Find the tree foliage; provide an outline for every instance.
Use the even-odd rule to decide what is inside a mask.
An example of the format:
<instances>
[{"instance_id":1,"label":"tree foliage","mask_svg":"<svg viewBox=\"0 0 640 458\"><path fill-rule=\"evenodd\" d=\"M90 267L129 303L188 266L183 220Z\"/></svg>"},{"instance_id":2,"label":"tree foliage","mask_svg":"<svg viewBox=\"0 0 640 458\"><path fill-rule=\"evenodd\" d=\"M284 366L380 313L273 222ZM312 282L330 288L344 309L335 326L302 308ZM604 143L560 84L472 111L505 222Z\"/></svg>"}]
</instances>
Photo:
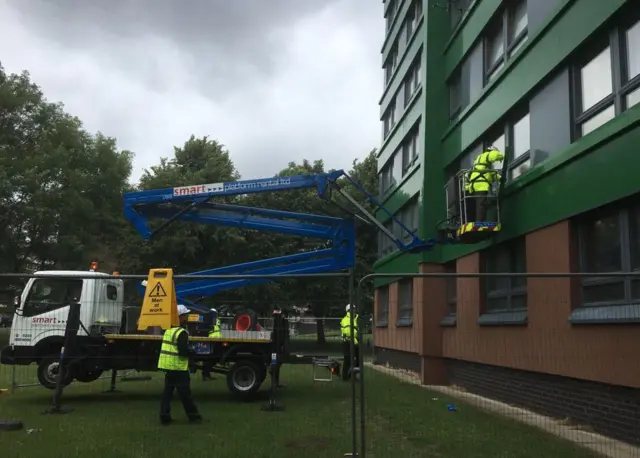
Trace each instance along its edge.
<instances>
[{"instance_id":1,"label":"tree foliage","mask_svg":"<svg viewBox=\"0 0 640 458\"><path fill-rule=\"evenodd\" d=\"M146 243L124 218L122 212L122 194L128 191L237 180L241 178L228 150L216 140L191 136L182 146L174 148L172 157L162 157L157 164L145 170L137 185L129 185L133 153L117 149L115 140L98 133L93 135L84 130L80 120L66 113L62 105L48 102L26 72L19 75L8 74L0 66L0 248L0 272L27 272L37 269L86 269L89 261L97 258L105 268L128 273L145 273L153 267L172 267L178 273L187 273L322 248L327 242L289 236L282 234L186 223L174 223L158 238ZM275 304L293 304L310 307L317 316L341 315L347 302L349 285L346 278L274 282L224 292L203 301L213 304L245 302L262 313ZM224 199L228 203L298 212L350 217L342 209L318 197L315 190L303 190L253 194ZM376 226L357 223L357 277L370 272L376 255ZM376 158L374 149L362 161L354 161L349 174L371 193L376 189ZM316 174L326 172L323 160L316 159L289 163L278 175ZM343 181L344 188L371 211L371 206L351 182ZM351 204L337 197L341 207L346 208ZM371 305L371 291L366 291L367 304Z\"/></svg>"}]
</instances>

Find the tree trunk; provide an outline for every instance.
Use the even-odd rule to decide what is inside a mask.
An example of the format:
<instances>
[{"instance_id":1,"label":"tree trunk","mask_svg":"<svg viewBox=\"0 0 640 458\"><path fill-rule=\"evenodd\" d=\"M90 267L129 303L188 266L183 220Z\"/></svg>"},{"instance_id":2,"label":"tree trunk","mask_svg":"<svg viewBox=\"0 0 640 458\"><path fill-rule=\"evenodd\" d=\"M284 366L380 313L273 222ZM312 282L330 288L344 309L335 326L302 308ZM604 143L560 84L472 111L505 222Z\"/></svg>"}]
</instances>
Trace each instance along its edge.
<instances>
[{"instance_id":1,"label":"tree trunk","mask_svg":"<svg viewBox=\"0 0 640 458\"><path fill-rule=\"evenodd\" d=\"M317 344L320 345L324 345L326 344L326 340L324 328L324 320L325 319L316 317L317 340Z\"/></svg>"}]
</instances>

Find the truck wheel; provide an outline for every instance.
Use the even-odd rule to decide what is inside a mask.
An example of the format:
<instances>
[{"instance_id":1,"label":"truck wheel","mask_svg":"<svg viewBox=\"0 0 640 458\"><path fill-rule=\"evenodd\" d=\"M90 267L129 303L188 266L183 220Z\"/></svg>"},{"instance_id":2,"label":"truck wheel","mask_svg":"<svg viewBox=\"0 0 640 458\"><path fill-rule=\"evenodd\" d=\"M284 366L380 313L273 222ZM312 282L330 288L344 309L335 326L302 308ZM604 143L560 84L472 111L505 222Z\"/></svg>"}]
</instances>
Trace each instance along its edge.
<instances>
[{"instance_id":1,"label":"truck wheel","mask_svg":"<svg viewBox=\"0 0 640 458\"><path fill-rule=\"evenodd\" d=\"M230 392L234 395L244 399L248 398L255 394L259 389L264 379L264 369L252 361L248 360L241 360L232 365L227 375L227 384Z\"/></svg>"},{"instance_id":2,"label":"truck wheel","mask_svg":"<svg viewBox=\"0 0 640 458\"><path fill-rule=\"evenodd\" d=\"M94 381L100 378L103 373L103 369L94 369L92 370L81 370L75 375L75 379L80 382L85 383L89 383Z\"/></svg>"},{"instance_id":3,"label":"truck wheel","mask_svg":"<svg viewBox=\"0 0 640 458\"><path fill-rule=\"evenodd\" d=\"M234 319L234 330L239 331L255 331L258 324L258 318L256 312L252 310L247 310L237 314Z\"/></svg>"},{"instance_id":4,"label":"truck wheel","mask_svg":"<svg viewBox=\"0 0 640 458\"><path fill-rule=\"evenodd\" d=\"M39 383L46 388L51 389L55 389L59 367L59 357L55 356L46 356L38 363L37 375ZM62 379L62 385L65 386L69 385L72 381L73 377L68 370L67 370Z\"/></svg>"}]
</instances>

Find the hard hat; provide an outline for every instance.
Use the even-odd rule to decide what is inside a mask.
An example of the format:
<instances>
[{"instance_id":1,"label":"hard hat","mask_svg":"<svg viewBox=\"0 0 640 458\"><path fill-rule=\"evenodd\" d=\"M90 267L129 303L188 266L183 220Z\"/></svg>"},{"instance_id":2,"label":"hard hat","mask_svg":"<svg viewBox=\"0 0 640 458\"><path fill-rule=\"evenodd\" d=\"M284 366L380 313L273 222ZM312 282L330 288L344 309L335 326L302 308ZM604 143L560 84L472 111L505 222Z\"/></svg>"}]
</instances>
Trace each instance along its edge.
<instances>
[{"instance_id":1,"label":"hard hat","mask_svg":"<svg viewBox=\"0 0 640 458\"><path fill-rule=\"evenodd\" d=\"M177 311L179 316L181 316L189 313L189 309L185 306L182 304L178 304L177 307Z\"/></svg>"},{"instance_id":2,"label":"hard hat","mask_svg":"<svg viewBox=\"0 0 640 458\"><path fill-rule=\"evenodd\" d=\"M492 150L499 151L499 149L493 145L491 145L486 149L489 151L494 151Z\"/></svg>"},{"instance_id":3,"label":"hard hat","mask_svg":"<svg viewBox=\"0 0 640 458\"><path fill-rule=\"evenodd\" d=\"M351 304L347 304L346 307L346 312L348 312L352 309L352 305Z\"/></svg>"},{"instance_id":4,"label":"hard hat","mask_svg":"<svg viewBox=\"0 0 640 458\"><path fill-rule=\"evenodd\" d=\"M211 312L215 313L217 314L218 312L216 308L211 308L211 310L210 308Z\"/></svg>"}]
</instances>

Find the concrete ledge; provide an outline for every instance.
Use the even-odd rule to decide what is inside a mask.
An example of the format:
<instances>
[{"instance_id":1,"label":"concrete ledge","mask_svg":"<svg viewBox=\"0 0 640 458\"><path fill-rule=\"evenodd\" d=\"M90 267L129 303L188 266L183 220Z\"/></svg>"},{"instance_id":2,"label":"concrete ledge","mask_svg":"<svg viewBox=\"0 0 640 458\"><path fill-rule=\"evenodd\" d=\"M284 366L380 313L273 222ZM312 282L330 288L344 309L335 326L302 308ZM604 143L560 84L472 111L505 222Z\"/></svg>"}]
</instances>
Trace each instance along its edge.
<instances>
[{"instance_id":1,"label":"concrete ledge","mask_svg":"<svg viewBox=\"0 0 640 458\"><path fill-rule=\"evenodd\" d=\"M617 458L635 458L640 456L640 448L625 443L599 434L581 430L575 426L567 425L560 420L534 413L525 409L513 406L494 400L446 386L426 385L421 385L419 375L415 373L389 367L365 363L365 365L377 371L397 378L401 381L419 386L460 400L486 411L498 414L531 426L536 427L556 436L572 442L604 457Z\"/></svg>"}]
</instances>

